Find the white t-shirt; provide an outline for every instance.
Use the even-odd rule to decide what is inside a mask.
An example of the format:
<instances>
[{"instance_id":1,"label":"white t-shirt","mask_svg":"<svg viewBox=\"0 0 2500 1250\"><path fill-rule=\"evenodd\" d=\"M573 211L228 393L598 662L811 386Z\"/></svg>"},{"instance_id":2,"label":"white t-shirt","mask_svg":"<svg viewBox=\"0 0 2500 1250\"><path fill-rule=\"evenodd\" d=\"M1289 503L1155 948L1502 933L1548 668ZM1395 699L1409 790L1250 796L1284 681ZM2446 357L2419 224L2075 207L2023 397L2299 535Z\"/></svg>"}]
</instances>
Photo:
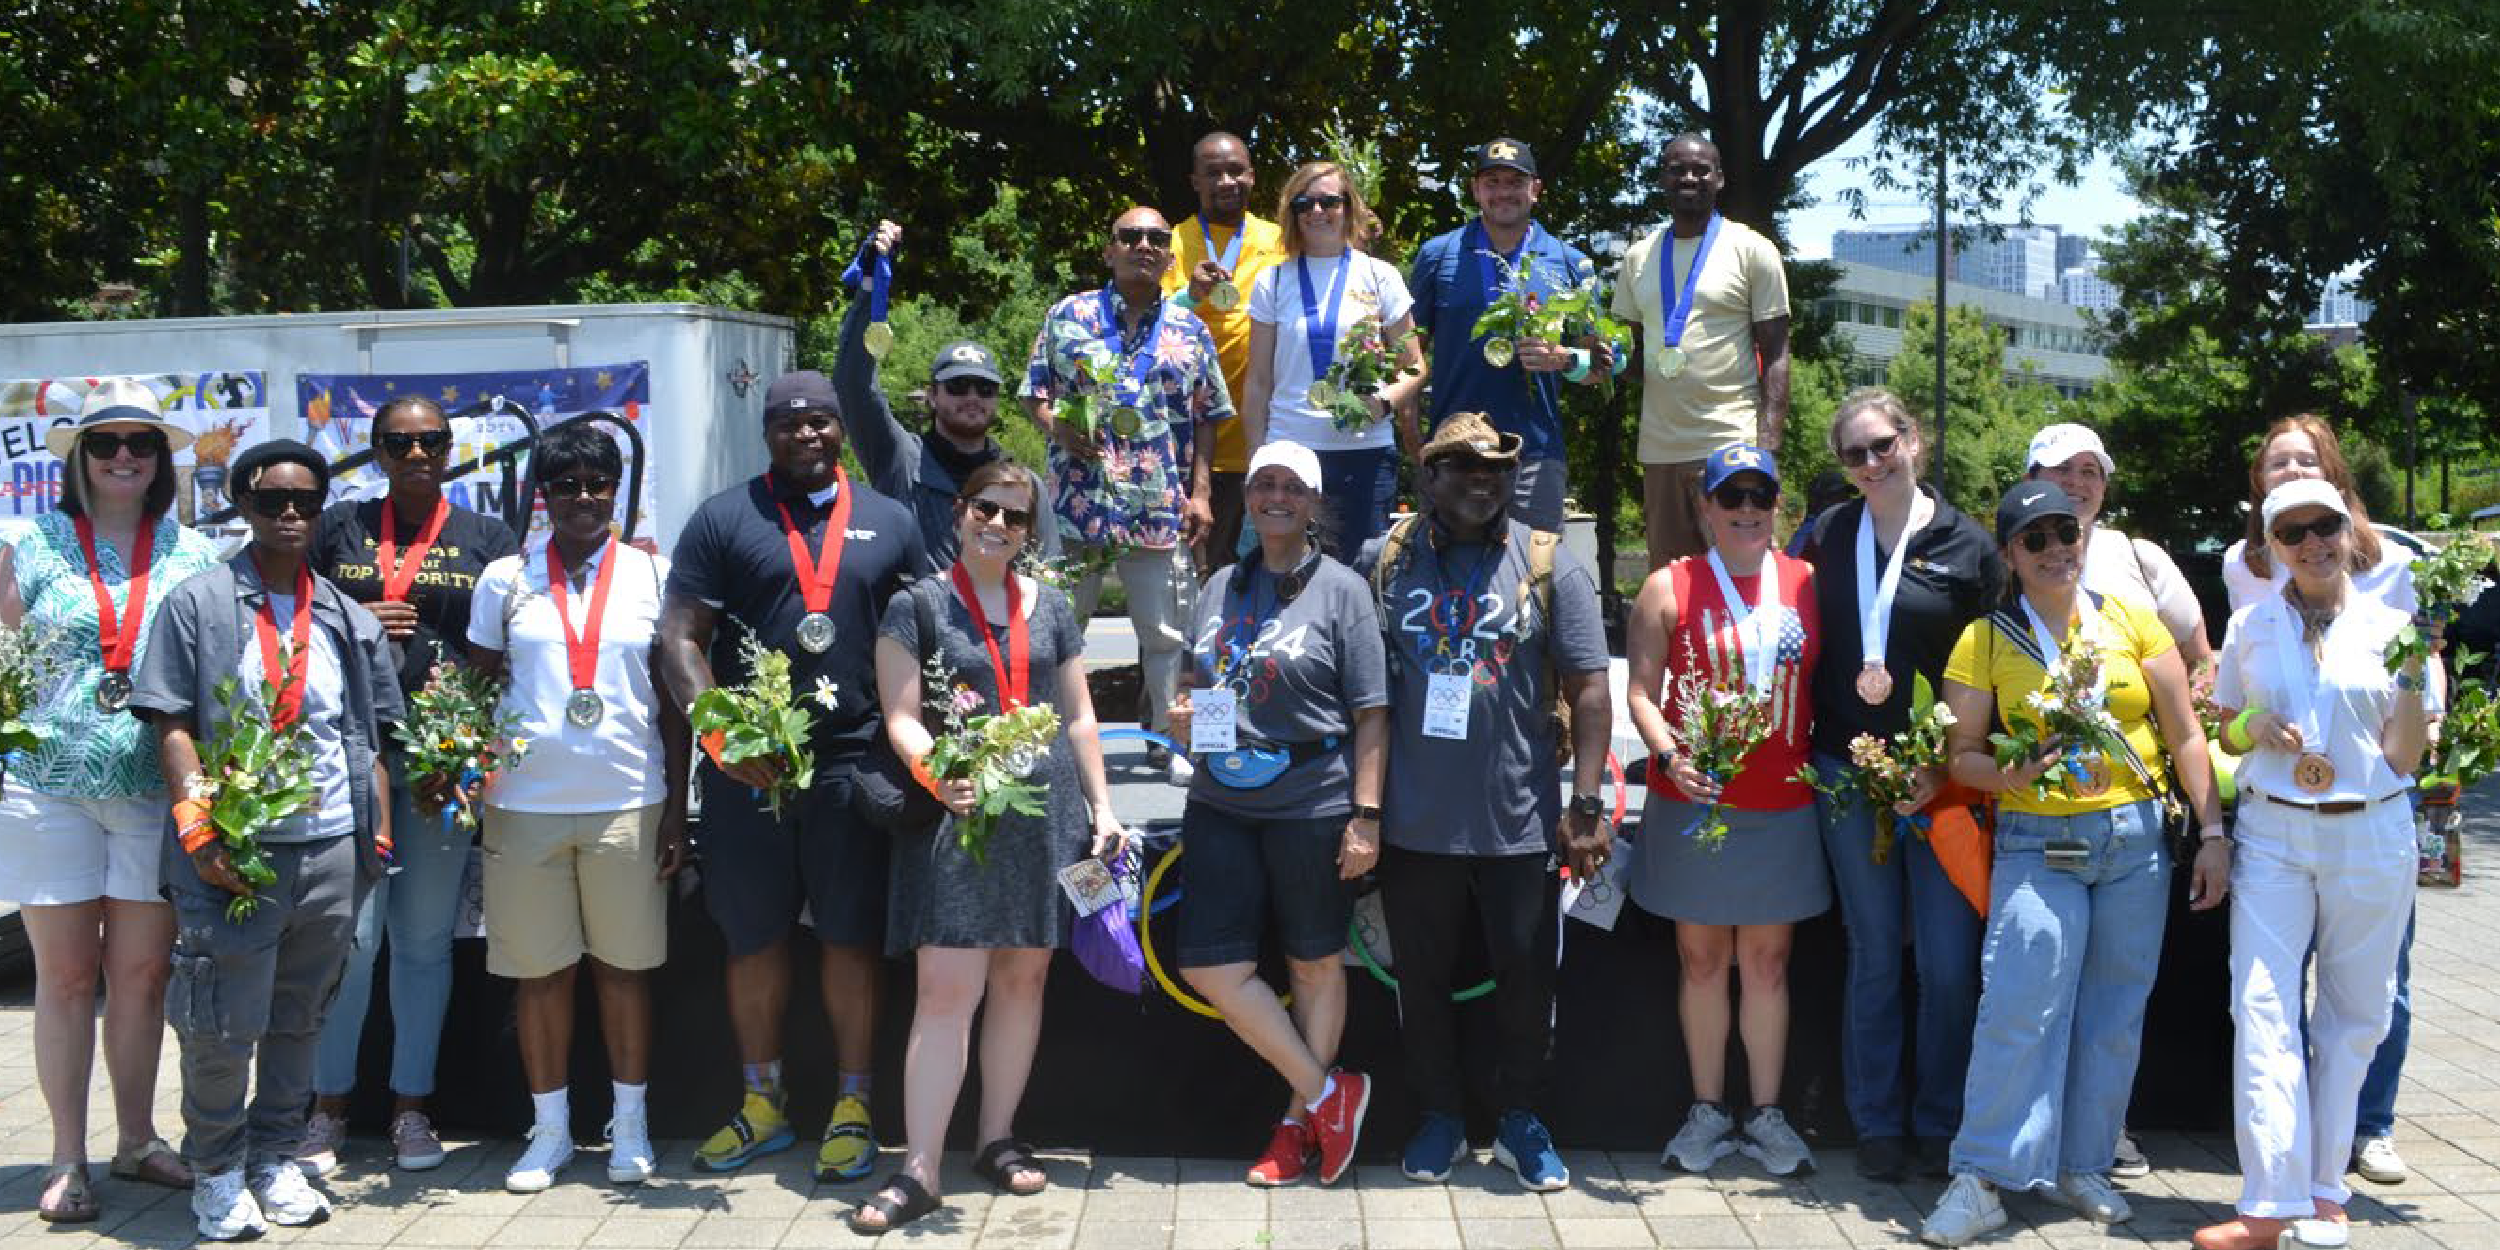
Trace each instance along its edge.
<instances>
[{"instance_id":1,"label":"white t-shirt","mask_svg":"<svg viewBox=\"0 0 2500 1250\"><path fill-rule=\"evenodd\" d=\"M2153 611L2177 645L2185 646L2188 638L2203 631L2202 607L2169 553L2151 542L2135 539L2096 522L2086 550L2082 584L2089 590L2126 599Z\"/></svg>"},{"instance_id":2,"label":"white t-shirt","mask_svg":"<svg viewBox=\"0 0 2500 1250\"><path fill-rule=\"evenodd\" d=\"M2394 710L2397 692L2384 658L2386 648L2410 615L2367 596L2352 596L2329 628L2325 642L2324 686L2316 690L2321 669L2299 638L2300 624L2282 596L2268 596L2234 613L2216 676L2213 698L2223 707L2258 707L2288 715L2317 695L2314 727L2304 727L2305 739L2322 743L2336 776L2325 792L2305 792L2292 780L2297 753L2264 746L2247 754L2237 768L2237 782L2260 792L2300 802L2378 800L2404 789L2410 780L2389 767L2380 745L2381 732ZM2280 644L2287 638L2293 643L2288 661Z\"/></svg>"},{"instance_id":3,"label":"white t-shirt","mask_svg":"<svg viewBox=\"0 0 2500 1250\"><path fill-rule=\"evenodd\" d=\"M311 780L319 794L314 807L291 817L259 835L271 844L308 842L354 833L354 816L343 730L347 702L344 672L338 648L329 631L316 619L309 631L309 657L300 715L309 735L312 759ZM265 677L256 631L247 638L239 674L241 692L256 699ZM282 652L293 620L295 596L271 592L268 597ZM386 672L376 679L393 680Z\"/></svg>"},{"instance_id":4,"label":"white t-shirt","mask_svg":"<svg viewBox=\"0 0 2500 1250\"><path fill-rule=\"evenodd\" d=\"M1394 436L1390 422L1383 419L1356 433L1340 431L1326 412L1309 403L1307 393L1315 378L1297 261L1285 260L1262 271L1254 283L1249 302L1250 319L1275 331L1267 432L1268 441L1291 440L1317 450L1363 450L1392 446ZM1342 266L1353 265L1345 275L1337 309L1336 334L1341 341L1358 319L1375 314L1384 328L1410 315L1413 301L1402 276L1394 266L1351 248L1338 258L1305 258L1314 299L1324 301Z\"/></svg>"},{"instance_id":5,"label":"white t-shirt","mask_svg":"<svg viewBox=\"0 0 2500 1250\"><path fill-rule=\"evenodd\" d=\"M620 559L609 588L592 688L603 702L603 716L589 727L573 725L565 713L573 690L565 633L549 591L546 536L529 542L522 555L494 560L478 575L467 634L475 646L506 653L510 680L502 709L517 716L516 733L530 742L522 761L500 773L486 793L489 804L515 811L560 814L616 812L660 803L668 792L650 663L668 565L664 558L611 542L577 591L569 582L565 597L575 631L584 631L599 563Z\"/></svg>"}]
</instances>

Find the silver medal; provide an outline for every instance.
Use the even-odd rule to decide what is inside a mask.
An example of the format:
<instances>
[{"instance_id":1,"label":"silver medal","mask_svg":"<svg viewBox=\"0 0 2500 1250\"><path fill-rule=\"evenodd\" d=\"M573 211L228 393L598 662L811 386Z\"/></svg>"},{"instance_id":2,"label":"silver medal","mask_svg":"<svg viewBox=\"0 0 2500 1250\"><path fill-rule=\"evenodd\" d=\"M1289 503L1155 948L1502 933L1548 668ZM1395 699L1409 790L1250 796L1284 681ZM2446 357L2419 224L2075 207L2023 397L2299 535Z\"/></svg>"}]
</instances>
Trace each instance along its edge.
<instances>
[{"instance_id":1,"label":"silver medal","mask_svg":"<svg viewBox=\"0 0 2500 1250\"><path fill-rule=\"evenodd\" d=\"M587 728L595 725L603 718L604 706L602 699L595 691L588 689L575 689L566 703L566 715L569 722L577 726Z\"/></svg>"},{"instance_id":2,"label":"silver medal","mask_svg":"<svg viewBox=\"0 0 2500 1250\"><path fill-rule=\"evenodd\" d=\"M133 683L125 672L108 671L103 674L96 690L95 698L99 707L105 712L120 712L128 706L133 690Z\"/></svg>"},{"instance_id":3,"label":"silver medal","mask_svg":"<svg viewBox=\"0 0 2500 1250\"><path fill-rule=\"evenodd\" d=\"M797 640L803 648L811 653L822 654L831 648L835 640L835 627L829 616L820 612L811 612L802 618L797 627Z\"/></svg>"}]
</instances>

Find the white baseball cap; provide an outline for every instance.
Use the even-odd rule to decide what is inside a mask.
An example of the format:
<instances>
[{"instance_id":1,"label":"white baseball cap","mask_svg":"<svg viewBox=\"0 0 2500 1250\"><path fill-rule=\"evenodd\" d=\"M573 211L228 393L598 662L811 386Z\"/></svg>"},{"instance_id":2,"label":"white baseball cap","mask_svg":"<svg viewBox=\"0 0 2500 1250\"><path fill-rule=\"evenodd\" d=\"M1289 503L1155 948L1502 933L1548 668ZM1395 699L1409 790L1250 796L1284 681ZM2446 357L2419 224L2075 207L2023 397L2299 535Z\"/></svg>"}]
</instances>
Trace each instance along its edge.
<instances>
[{"instance_id":1,"label":"white baseball cap","mask_svg":"<svg viewBox=\"0 0 2500 1250\"><path fill-rule=\"evenodd\" d=\"M1278 466L1286 469L1302 482L1309 491L1315 494L1322 493L1321 471L1315 452L1302 444L1288 440L1278 440L1265 443L1252 454L1244 480L1254 478L1263 467Z\"/></svg>"},{"instance_id":2,"label":"white baseball cap","mask_svg":"<svg viewBox=\"0 0 2500 1250\"><path fill-rule=\"evenodd\" d=\"M2293 509L2312 506L2323 507L2349 519L2350 511L2341 491L2332 484L2322 479L2299 479L2282 484L2268 493L2262 502L2262 525L2270 532L2278 516Z\"/></svg>"},{"instance_id":3,"label":"white baseball cap","mask_svg":"<svg viewBox=\"0 0 2500 1250\"><path fill-rule=\"evenodd\" d=\"M2036 467L2057 467L2065 464L2076 456L2088 452L2098 459L2106 476L2114 475L2115 466L2099 435L2087 426L2074 423L2056 423L2043 428L2034 435L2029 444L2027 464Z\"/></svg>"}]
</instances>

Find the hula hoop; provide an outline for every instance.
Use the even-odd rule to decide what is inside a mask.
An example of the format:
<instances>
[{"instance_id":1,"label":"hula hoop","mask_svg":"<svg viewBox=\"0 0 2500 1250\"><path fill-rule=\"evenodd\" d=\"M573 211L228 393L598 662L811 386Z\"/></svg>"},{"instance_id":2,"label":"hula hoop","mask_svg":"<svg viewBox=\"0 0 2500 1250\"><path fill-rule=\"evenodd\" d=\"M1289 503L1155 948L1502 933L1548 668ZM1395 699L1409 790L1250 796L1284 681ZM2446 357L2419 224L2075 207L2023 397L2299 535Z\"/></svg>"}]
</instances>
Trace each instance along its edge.
<instances>
[{"instance_id":1,"label":"hula hoop","mask_svg":"<svg viewBox=\"0 0 2500 1250\"><path fill-rule=\"evenodd\" d=\"M1348 944L1375 980L1393 991L1399 988L1399 980L1382 967L1361 936L1359 925L1349 924ZM1491 993L1496 985L1495 978L1489 977L1475 985L1452 993L1452 1002L1468 1002Z\"/></svg>"},{"instance_id":2,"label":"hula hoop","mask_svg":"<svg viewBox=\"0 0 2500 1250\"><path fill-rule=\"evenodd\" d=\"M1121 727L1098 730L1098 741L1131 740L1141 740L1153 745L1158 745L1177 754L1186 754L1174 741L1167 737L1139 727Z\"/></svg>"},{"instance_id":3,"label":"hula hoop","mask_svg":"<svg viewBox=\"0 0 2500 1250\"><path fill-rule=\"evenodd\" d=\"M1140 949L1149 972L1156 984L1178 1003L1192 1012L1210 1019L1222 1020L1220 1011L1188 991L1166 971L1151 938L1150 918L1161 910L1157 902L1157 895L1166 874L1179 859L1184 849L1177 843L1173 850L1162 859L1149 874L1140 900L1137 927ZM1281 1003L1289 1007L1293 996L1289 992L1279 995Z\"/></svg>"}]
</instances>

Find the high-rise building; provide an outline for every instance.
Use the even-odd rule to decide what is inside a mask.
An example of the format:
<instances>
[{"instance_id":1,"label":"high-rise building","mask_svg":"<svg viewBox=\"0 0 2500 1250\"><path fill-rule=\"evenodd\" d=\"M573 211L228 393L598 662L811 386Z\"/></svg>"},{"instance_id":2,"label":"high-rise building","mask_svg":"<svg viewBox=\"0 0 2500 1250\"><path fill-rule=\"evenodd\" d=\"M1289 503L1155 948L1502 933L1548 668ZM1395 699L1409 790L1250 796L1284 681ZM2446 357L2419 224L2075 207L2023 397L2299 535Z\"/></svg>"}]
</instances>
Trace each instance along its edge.
<instances>
[{"instance_id":1,"label":"high-rise building","mask_svg":"<svg viewBox=\"0 0 2500 1250\"><path fill-rule=\"evenodd\" d=\"M1833 236L1832 257L1837 261L1861 264L1894 271L1932 275L1935 270L1935 252L1932 228L1924 225L1907 225L1836 231ZM1958 273L1958 256L1948 247L1946 262L1949 279Z\"/></svg>"},{"instance_id":2,"label":"high-rise building","mask_svg":"<svg viewBox=\"0 0 2500 1250\"><path fill-rule=\"evenodd\" d=\"M2058 301L2081 310L2106 312L2115 309L2119 302L2119 290L2098 272L2097 265L2071 267L2061 272L2057 296Z\"/></svg>"},{"instance_id":3,"label":"high-rise building","mask_svg":"<svg viewBox=\"0 0 2500 1250\"><path fill-rule=\"evenodd\" d=\"M2356 326L2368 319L2372 307L2368 301L2360 299L2347 281L2341 276L2328 280L2321 294L2319 303L2310 319L2312 325L2337 326Z\"/></svg>"},{"instance_id":4,"label":"high-rise building","mask_svg":"<svg viewBox=\"0 0 2500 1250\"><path fill-rule=\"evenodd\" d=\"M2098 270L2098 253L2093 240L2083 235L2065 232L2061 229L2057 246L2057 267L2061 276L2070 270L2081 268Z\"/></svg>"}]
</instances>

